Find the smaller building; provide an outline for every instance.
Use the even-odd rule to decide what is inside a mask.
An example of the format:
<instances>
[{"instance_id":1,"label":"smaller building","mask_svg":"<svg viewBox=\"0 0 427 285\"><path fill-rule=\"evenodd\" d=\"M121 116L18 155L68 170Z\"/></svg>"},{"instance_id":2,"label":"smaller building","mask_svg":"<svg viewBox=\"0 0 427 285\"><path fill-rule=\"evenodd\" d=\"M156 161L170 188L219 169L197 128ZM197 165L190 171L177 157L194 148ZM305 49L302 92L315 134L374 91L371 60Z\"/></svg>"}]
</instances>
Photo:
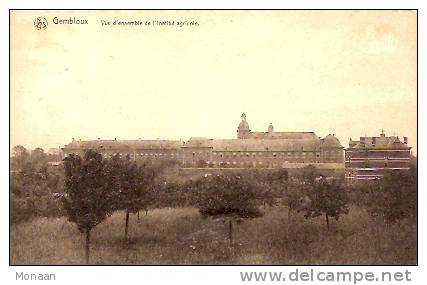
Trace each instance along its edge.
<instances>
[{"instance_id":1,"label":"smaller building","mask_svg":"<svg viewBox=\"0 0 427 285\"><path fill-rule=\"evenodd\" d=\"M403 171L409 169L410 160L411 152L410 154L411 147L408 146L408 141L407 137L404 137L403 142L396 136L391 136L387 137L383 130L379 137L360 137L360 141L353 141L350 137L349 146L345 151L345 177L346 183L351 184L361 181L365 181L379 179L383 177L386 171Z\"/></svg>"}]
</instances>

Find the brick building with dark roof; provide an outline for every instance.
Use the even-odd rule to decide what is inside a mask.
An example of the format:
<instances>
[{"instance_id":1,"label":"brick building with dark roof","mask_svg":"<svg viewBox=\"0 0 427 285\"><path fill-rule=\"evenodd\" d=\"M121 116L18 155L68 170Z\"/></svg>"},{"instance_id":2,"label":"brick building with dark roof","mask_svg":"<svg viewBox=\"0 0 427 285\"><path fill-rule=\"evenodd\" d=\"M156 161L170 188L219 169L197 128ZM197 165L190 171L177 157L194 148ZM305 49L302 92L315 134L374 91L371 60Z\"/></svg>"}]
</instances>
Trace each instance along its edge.
<instances>
[{"instance_id":1,"label":"brick building with dark roof","mask_svg":"<svg viewBox=\"0 0 427 285\"><path fill-rule=\"evenodd\" d=\"M360 141L353 141L350 137L349 146L345 151L345 179L348 184L352 184L361 181L373 180L381 178L386 171L396 171L407 170L409 169L411 153L410 154L411 147L408 146L408 141L407 137L403 137L403 142L396 136L392 136L386 137L384 131L382 131L379 137L360 137Z\"/></svg>"},{"instance_id":2,"label":"brick building with dark roof","mask_svg":"<svg viewBox=\"0 0 427 285\"><path fill-rule=\"evenodd\" d=\"M133 159L173 159L178 161L183 167L194 168L202 167L221 168L302 168L307 165L314 165L321 169L344 169L344 154L342 145L334 135L329 135L322 139L316 136L315 132L275 132L272 124L268 125L267 132L251 132L245 114L242 114L242 119L238 127L236 139L209 139L202 137L192 137L186 142L167 140L104 140L80 141L74 140L63 148L64 154L75 153L81 154L88 149L98 150L105 157L109 157L117 153L121 155L129 155Z\"/></svg>"}]
</instances>

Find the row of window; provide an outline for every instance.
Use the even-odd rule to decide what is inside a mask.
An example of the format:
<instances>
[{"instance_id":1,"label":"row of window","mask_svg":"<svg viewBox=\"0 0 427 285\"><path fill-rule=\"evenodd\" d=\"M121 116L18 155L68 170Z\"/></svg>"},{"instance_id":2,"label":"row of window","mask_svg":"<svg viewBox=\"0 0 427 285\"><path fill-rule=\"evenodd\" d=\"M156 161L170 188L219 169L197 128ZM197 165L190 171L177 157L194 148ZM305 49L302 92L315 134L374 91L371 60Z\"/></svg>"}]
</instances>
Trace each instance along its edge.
<instances>
[{"instance_id":1,"label":"row of window","mask_svg":"<svg viewBox=\"0 0 427 285\"><path fill-rule=\"evenodd\" d=\"M263 164L267 165L271 163L271 160L270 162L254 161L245 161L247 162L240 161L242 162L230 161L206 161L207 164L218 165L225 165L223 164L230 165L244 165L250 163L248 164L259 165L263 165ZM305 161L299 161L299 163L305 163ZM284 163L293 163L288 161L287 161Z\"/></svg>"},{"instance_id":2,"label":"row of window","mask_svg":"<svg viewBox=\"0 0 427 285\"><path fill-rule=\"evenodd\" d=\"M166 157L168 156L173 157L176 155L172 153L169 154L165 153L137 153L136 152L135 157L142 157L147 156L145 157L152 156L156 157L158 156L162 156ZM121 156L125 156L129 155L132 159L134 156L134 154L132 153L118 153L120 157ZM112 154L104 154L104 156L105 158L110 157L112 157L117 154L110 153Z\"/></svg>"},{"instance_id":3,"label":"row of window","mask_svg":"<svg viewBox=\"0 0 427 285\"><path fill-rule=\"evenodd\" d=\"M236 153L237 152L230 153L213 152L211 153L215 156L224 157L238 157L236 156L245 157L243 156L250 157L262 156L265 157L267 153L260 152L256 152ZM283 157L287 156L289 157L293 156L298 157L298 156L305 157L313 157L315 156L319 158L321 153L317 152L286 152L275 152L271 154L274 157L278 157L282 156ZM324 155L328 156L329 155L339 155L341 151L326 151L325 150ZM198 153L194 152L193 152L193 156L194 156ZM199 152L198 154L203 154L203 152Z\"/></svg>"},{"instance_id":4,"label":"row of window","mask_svg":"<svg viewBox=\"0 0 427 285\"><path fill-rule=\"evenodd\" d=\"M282 152L272 153L273 158L274 157L315 157L320 158L320 153L312 152L286 152L288 153ZM224 153L212 152L213 156L219 156L220 158L225 157L225 158L230 157L254 157L259 156L266 157L265 153L261 152L241 153L232 152L234 153ZM152 156L156 157L158 156L162 156L166 157L169 156L171 157L178 156L178 154L170 153L136 153L135 156L137 157ZM133 158L135 154L131 153L117 153L121 156L124 156L128 155ZM116 153L105 153L104 156L105 158L114 156ZM335 155L337 156L341 153L338 151L332 152L331 150L330 155ZM209 153L200 152L197 154L208 156ZM197 153L193 151L192 155L195 157ZM329 155L329 153L325 151L325 155Z\"/></svg>"}]
</instances>

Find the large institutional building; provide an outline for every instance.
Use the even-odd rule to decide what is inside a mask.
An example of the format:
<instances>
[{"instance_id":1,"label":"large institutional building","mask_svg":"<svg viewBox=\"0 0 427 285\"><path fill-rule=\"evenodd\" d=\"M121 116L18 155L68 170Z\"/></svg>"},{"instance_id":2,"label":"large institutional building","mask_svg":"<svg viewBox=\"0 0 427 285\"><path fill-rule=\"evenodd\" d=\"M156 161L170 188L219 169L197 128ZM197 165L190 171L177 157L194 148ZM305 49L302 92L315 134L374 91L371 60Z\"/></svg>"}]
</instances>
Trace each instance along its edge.
<instances>
[{"instance_id":1,"label":"large institutional building","mask_svg":"<svg viewBox=\"0 0 427 285\"><path fill-rule=\"evenodd\" d=\"M275 132L271 123L268 127L267 132L252 132L246 119L246 115L242 114L241 122L237 128L237 139L209 139L201 137L192 137L186 142L171 140L88 140L83 141L74 139L62 149L65 155L72 153L83 154L86 150L91 149L98 151L106 158L116 154L123 156L129 155L133 160L156 159L169 159L178 161L181 166L187 168L200 168L205 167L218 168L301 168L310 164L322 169L344 169L344 153L342 145L334 135L329 135L323 138L318 137L314 132Z\"/></svg>"},{"instance_id":2,"label":"large institutional building","mask_svg":"<svg viewBox=\"0 0 427 285\"><path fill-rule=\"evenodd\" d=\"M360 137L360 141L354 141L350 138L349 146L345 151L345 179L348 184L352 184L361 181L373 180L381 178L386 171L394 171L409 170L410 158L411 155L407 137L403 137L403 142L396 136L386 137L384 131L382 131L379 137Z\"/></svg>"}]
</instances>

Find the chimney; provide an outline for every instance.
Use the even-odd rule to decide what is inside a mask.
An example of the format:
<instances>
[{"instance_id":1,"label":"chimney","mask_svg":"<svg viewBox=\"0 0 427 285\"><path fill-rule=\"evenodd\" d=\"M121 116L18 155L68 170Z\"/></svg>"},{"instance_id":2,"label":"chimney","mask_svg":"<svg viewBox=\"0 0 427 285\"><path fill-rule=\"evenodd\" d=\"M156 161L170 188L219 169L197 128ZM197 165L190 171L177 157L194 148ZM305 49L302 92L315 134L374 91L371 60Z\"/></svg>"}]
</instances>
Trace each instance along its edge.
<instances>
[{"instance_id":1,"label":"chimney","mask_svg":"<svg viewBox=\"0 0 427 285\"><path fill-rule=\"evenodd\" d=\"M118 138L114 138L115 142L117 139Z\"/></svg>"},{"instance_id":2,"label":"chimney","mask_svg":"<svg viewBox=\"0 0 427 285\"><path fill-rule=\"evenodd\" d=\"M408 137L404 137L404 144L408 144Z\"/></svg>"},{"instance_id":3,"label":"chimney","mask_svg":"<svg viewBox=\"0 0 427 285\"><path fill-rule=\"evenodd\" d=\"M380 136L383 137L385 137L385 133L383 129L382 130Z\"/></svg>"}]
</instances>

